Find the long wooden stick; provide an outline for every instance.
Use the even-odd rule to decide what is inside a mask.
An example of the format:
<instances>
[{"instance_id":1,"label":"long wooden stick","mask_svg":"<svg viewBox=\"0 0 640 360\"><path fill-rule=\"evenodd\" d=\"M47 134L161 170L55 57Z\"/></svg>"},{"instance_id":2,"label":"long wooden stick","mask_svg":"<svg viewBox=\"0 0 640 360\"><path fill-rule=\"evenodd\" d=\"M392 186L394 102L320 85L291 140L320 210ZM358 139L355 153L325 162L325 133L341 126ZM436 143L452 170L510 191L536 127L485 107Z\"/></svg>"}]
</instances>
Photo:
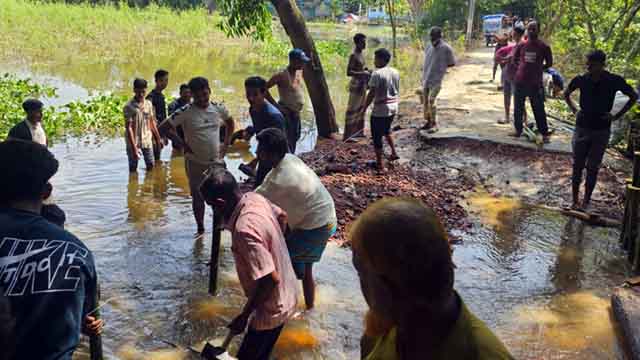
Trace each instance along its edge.
<instances>
[{"instance_id":1,"label":"long wooden stick","mask_svg":"<svg viewBox=\"0 0 640 360\"><path fill-rule=\"evenodd\" d=\"M217 292L218 269L219 263L219 257L221 242L221 234L222 214L219 214L219 212L214 211L213 222L212 240L211 251L210 263L209 286L209 294L215 296Z\"/></svg>"},{"instance_id":2,"label":"long wooden stick","mask_svg":"<svg viewBox=\"0 0 640 360\"><path fill-rule=\"evenodd\" d=\"M90 335L90 360L103 360L103 351L101 335ZM100 287L97 283L95 296L93 296L94 302L91 306L94 310L91 315L97 319L101 318L99 302L100 298Z\"/></svg>"}]
</instances>

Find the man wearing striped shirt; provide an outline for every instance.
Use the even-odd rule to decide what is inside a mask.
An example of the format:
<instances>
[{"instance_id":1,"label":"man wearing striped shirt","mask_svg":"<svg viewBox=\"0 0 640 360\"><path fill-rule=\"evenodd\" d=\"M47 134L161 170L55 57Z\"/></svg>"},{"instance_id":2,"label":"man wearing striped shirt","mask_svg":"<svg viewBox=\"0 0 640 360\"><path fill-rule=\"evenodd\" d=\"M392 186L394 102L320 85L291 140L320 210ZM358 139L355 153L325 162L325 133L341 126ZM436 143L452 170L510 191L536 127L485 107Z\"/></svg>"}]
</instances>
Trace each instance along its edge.
<instances>
[{"instance_id":1,"label":"man wearing striped shirt","mask_svg":"<svg viewBox=\"0 0 640 360\"><path fill-rule=\"evenodd\" d=\"M295 311L298 296L296 278L288 252L284 236L287 216L283 210L274 205L261 195L253 192L242 194L233 176L223 168L213 168L200 186L200 192L207 203L223 215L226 228L232 232L232 250L239 279L244 292L248 299L241 313L228 325L232 334L242 334L249 327L236 357L241 360L251 360L268 359L271 352L285 324Z\"/></svg>"}]
</instances>

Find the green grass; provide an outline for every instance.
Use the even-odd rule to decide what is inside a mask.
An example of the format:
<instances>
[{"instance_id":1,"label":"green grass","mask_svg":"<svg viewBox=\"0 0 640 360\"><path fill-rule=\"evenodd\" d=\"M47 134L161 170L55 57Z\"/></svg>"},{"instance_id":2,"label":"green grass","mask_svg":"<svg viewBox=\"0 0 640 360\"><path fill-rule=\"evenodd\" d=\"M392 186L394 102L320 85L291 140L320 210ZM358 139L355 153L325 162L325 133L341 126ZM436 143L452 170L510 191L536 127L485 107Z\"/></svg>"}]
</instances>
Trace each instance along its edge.
<instances>
[{"instance_id":1,"label":"green grass","mask_svg":"<svg viewBox=\"0 0 640 360\"><path fill-rule=\"evenodd\" d=\"M243 82L246 77L256 75L267 77L286 66L290 43L278 21L273 23L274 37L266 42L257 42L244 38L228 38L217 27L218 15L209 16L204 9L185 10L181 12L153 5L143 9L109 6L72 5L61 3L33 2L21 0L0 0L0 63L4 71L22 71L35 75L53 76L84 87L91 93L113 93L119 96L130 96L131 81L136 77L144 77L152 83L152 75L156 69L163 68L170 72L169 94L174 92L180 84L197 75L207 76L213 84L213 96L216 101L224 101L236 117L246 116ZM311 23L309 27L315 39L339 121L342 121L348 98L346 68L354 34L361 31L383 42L376 46L388 46L391 33L389 26L375 26ZM412 92L420 78L421 52L409 46L398 49L398 58L394 65L401 71L402 91ZM374 45L367 52L368 67L372 68ZM91 123L96 123L90 116L80 117ZM116 126L120 126L119 122L109 122Z\"/></svg>"}]
</instances>

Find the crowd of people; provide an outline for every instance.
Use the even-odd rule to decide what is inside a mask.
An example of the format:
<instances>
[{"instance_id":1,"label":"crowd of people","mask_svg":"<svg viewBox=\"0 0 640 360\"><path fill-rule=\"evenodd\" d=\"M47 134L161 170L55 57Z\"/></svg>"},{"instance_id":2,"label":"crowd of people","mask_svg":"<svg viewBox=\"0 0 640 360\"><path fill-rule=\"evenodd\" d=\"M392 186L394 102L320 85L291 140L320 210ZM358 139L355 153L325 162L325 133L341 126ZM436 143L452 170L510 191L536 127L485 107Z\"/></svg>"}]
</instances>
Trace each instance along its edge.
<instances>
[{"instance_id":1,"label":"crowd of people","mask_svg":"<svg viewBox=\"0 0 640 360\"><path fill-rule=\"evenodd\" d=\"M237 357L241 359L268 359L284 326L296 313L300 280L307 311L315 306L314 263L319 262L329 239L336 231L338 222L334 201L316 173L295 154L305 96L301 76L310 59L302 49L292 49L287 67L267 80L258 76L248 77L244 83L252 125L236 131L234 119L223 104L212 102L208 79L196 76L179 88L180 96L167 107L163 93L169 82L169 72L159 69L154 76L155 86L149 94L146 79L133 80L133 95L123 108L126 150L130 172L136 172L141 157L150 171L170 139L175 154L184 156L198 238L204 236L205 203L221 216L224 228L231 232L231 247L240 283L248 301L229 325L232 335L245 333ZM42 102L31 99L24 101L25 120L12 129L7 140L0 143L0 273L0 331L5 359L71 359L81 333L100 335L105 323L92 315L97 303L98 283L92 252L64 227L64 213L50 201L53 188L50 181L58 169L58 161L48 149L42 124ZM354 264L368 308L362 345L362 359L513 359L500 340L468 309L454 287L454 266L446 233L434 211L415 199L390 198L377 201L361 215L350 230ZM564 94L567 104L576 115L573 180L574 207L588 206L609 136L610 123L622 117L638 99L636 93L623 78L605 71L606 54L595 50L587 56L587 73L571 80ZM366 35L357 33L347 71L351 80L343 141L364 136L365 114L371 105L370 129L378 172L385 172L383 140L391 147L390 162L398 159L390 129L399 108L400 73L390 66L391 53L385 49L375 50L373 71L365 63ZM544 108L543 73L553 65L552 49L538 37L539 25L531 20L526 27L515 24L510 42L495 51L497 63L503 66L501 83L504 90L505 119L500 122L510 122L511 97L514 101L514 137L523 134L526 98L530 100L538 130L548 143L550 133ZM453 48L443 40L442 28L434 27L430 32L423 73L424 129L431 133L438 131L436 102L448 69L456 64ZM243 193L233 175L225 168L224 155L232 142L241 139L248 141L255 136L258 144L255 161L241 165L240 170L254 178L254 190ZM610 113L617 90L629 96L629 103L616 115ZM583 204L577 201L584 167L588 170ZM570 97L574 90L580 90L579 108ZM269 94L272 87L278 87L278 102ZM39 338L37 347L30 342Z\"/></svg>"}]
</instances>

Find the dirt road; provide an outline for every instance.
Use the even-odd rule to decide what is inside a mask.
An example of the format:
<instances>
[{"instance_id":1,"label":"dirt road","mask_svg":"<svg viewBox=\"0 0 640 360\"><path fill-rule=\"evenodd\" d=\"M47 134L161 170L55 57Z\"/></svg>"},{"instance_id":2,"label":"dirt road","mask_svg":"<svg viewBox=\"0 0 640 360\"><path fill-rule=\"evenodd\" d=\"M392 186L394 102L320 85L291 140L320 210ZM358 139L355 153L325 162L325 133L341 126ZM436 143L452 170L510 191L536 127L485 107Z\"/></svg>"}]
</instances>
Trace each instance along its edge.
<instances>
[{"instance_id":1,"label":"dirt road","mask_svg":"<svg viewBox=\"0 0 640 360\"><path fill-rule=\"evenodd\" d=\"M439 139L462 138L481 140L486 140L501 144L509 144L527 147L533 149L537 149L535 143L529 142L524 136L518 139L508 136L513 130L513 124L498 124L497 120L504 119L503 100L503 92L496 90L501 73L498 69L496 82L490 83L493 57L493 48L480 48L467 53L451 71L446 75L440 95L437 102L440 131L432 135L421 132L422 136L428 139ZM555 133L550 144L543 145L545 150L549 151L571 153L571 132L564 129L564 125L549 118L550 127L555 128ZM417 96L407 99L405 106L401 111L405 112L408 121L412 123L421 122L422 115Z\"/></svg>"}]
</instances>

